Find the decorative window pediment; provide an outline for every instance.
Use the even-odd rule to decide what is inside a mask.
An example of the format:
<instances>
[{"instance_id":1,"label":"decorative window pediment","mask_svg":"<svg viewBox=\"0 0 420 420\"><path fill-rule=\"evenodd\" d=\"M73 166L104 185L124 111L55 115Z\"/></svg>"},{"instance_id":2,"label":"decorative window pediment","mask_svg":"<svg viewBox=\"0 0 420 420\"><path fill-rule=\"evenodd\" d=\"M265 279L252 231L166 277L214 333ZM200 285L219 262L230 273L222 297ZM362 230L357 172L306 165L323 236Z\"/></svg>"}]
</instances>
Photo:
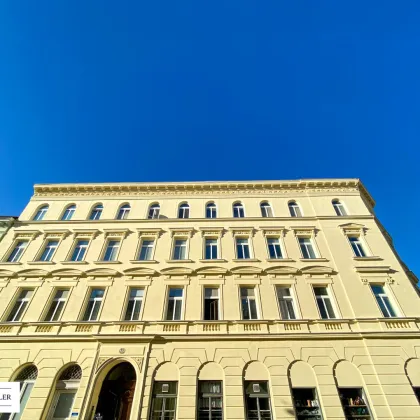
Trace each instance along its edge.
<instances>
[{"instance_id":1,"label":"decorative window pediment","mask_svg":"<svg viewBox=\"0 0 420 420\"><path fill-rule=\"evenodd\" d=\"M267 274L274 276L281 275L294 275L298 274L298 269L294 267L288 266L274 266L276 267L271 267L265 270Z\"/></svg>"},{"instance_id":2,"label":"decorative window pediment","mask_svg":"<svg viewBox=\"0 0 420 420\"><path fill-rule=\"evenodd\" d=\"M356 236L364 236L366 233L367 228L364 225L352 223L347 223L349 224L344 224L339 226L342 230L345 236L351 236L353 235Z\"/></svg>"},{"instance_id":3,"label":"decorative window pediment","mask_svg":"<svg viewBox=\"0 0 420 420\"><path fill-rule=\"evenodd\" d=\"M231 269L232 274L239 276L246 275L258 276L261 275L263 270L260 268L252 266L242 266L240 267L236 267Z\"/></svg>"},{"instance_id":4,"label":"decorative window pediment","mask_svg":"<svg viewBox=\"0 0 420 420\"><path fill-rule=\"evenodd\" d=\"M15 273L9 270L0 270L0 278L7 278L12 277L16 274Z\"/></svg>"},{"instance_id":5,"label":"decorative window pediment","mask_svg":"<svg viewBox=\"0 0 420 420\"><path fill-rule=\"evenodd\" d=\"M38 230L29 230L23 231L15 230L14 233L14 240L32 240L36 238L41 232Z\"/></svg>"},{"instance_id":6,"label":"decorative window pediment","mask_svg":"<svg viewBox=\"0 0 420 420\"><path fill-rule=\"evenodd\" d=\"M121 273L115 270L110 269L106 268L97 268L86 271L86 275L93 277L114 277L119 276L122 274Z\"/></svg>"},{"instance_id":7,"label":"decorative window pediment","mask_svg":"<svg viewBox=\"0 0 420 420\"><path fill-rule=\"evenodd\" d=\"M146 237L152 237L156 239L158 239L163 232L163 230L162 229L144 228L138 228L137 230L138 236L140 239Z\"/></svg>"},{"instance_id":8,"label":"decorative window pediment","mask_svg":"<svg viewBox=\"0 0 420 420\"><path fill-rule=\"evenodd\" d=\"M210 228L212 227L201 228L199 229L201 233L202 237L216 237L220 238L223 236L224 228L218 227Z\"/></svg>"},{"instance_id":9,"label":"decorative window pediment","mask_svg":"<svg viewBox=\"0 0 420 420\"><path fill-rule=\"evenodd\" d=\"M392 270L391 270L390 266L356 266L355 268L356 272L361 273L391 273L394 271Z\"/></svg>"},{"instance_id":10,"label":"decorative window pediment","mask_svg":"<svg viewBox=\"0 0 420 420\"><path fill-rule=\"evenodd\" d=\"M123 239L130 233L130 230L128 229L104 229L104 234L106 239L110 238L114 238Z\"/></svg>"},{"instance_id":11,"label":"decorative window pediment","mask_svg":"<svg viewBox=\"0 0 420 420\"><path fill-rule=\"evenodd\" d=\"M84 274L82 271L74 269L59 269L52 272L51 271L51 276L56 277L69 277L76 278L84 276Z\"/></svg>"},{"instance_id":12,"label":"decorative window pediment","mask_svg":"<svg viewBox=\"0 0 420 420\"><path fill-rule=\"evenodd\" d=\"M194 233L194 229L192 228L170 228L169 230L171 233L171 237L183 237L190 238L192 237Z\"/></svg>"},{"instance_id":13,"label":"decorative window pediment","mask_svg":"<svg viewBox=\"0 0 420 420\"><path fill-rule=\"evenodd\" d=\"M315 275L323 274L324 275L330 275L334 273L334 271L331 267L325 266L310 266L301 269L302 274Z\"/></svg>"},{"instance_id":14,"label":"decorative window pediment","mask_svg":"<svg viewBox=\"0 0 420 420\"><path fill-rule=\"evenodd\" d=\"M260 227L260 229L262 232L264 236L271 236L282 237L285 235L286 231L285 227Z\"/></svg>"},{"instance_id":15,"label":"decorative window pediment","mask_svg":"<svg viewBox=\"0 0 420 420\"><path fill-rule=\"evenodd\" d=\"M175 276L190 276L195 272L191 269L186 267L169 267L171 268L166 268L161 270L161 273L165 275L170 277Z\"/></svg>"},{"instance_id":16,"label":"decorative window pediment","mask_svg":"<svg viewBox=\"0 0 420 420\"><path fill-rule=\"evenodd\" d=\"M100 231L96 229L74 229L74 235L76 239L95 239L100 233Z\"/></svg>"},{"instance_id":17,"label":"decorative window pediment","mask_svg":"<svg viewBox=\"0 0 420 420\"><path fill-rule=\"evenodd\" d=\"M294 233L296 237L315 237L317 233L318 229L314 226L302 226L300 227L292 227L290 228Z\"/></svg>"},{"instance_id":18,"label":"decorative window pediment","mask_svg":"<svg viewBox=\"0 0 420 420\"><path fill-rule=\"evenodd\" d=\"M239 236L243 236L252 237L254 233L254 228L250 227L241 227L243 228L230 227L229 230L232 234L233 237Z\"/></svg>"},{"instance_id":19,"label":"decorative window pediment","mask_svg":"<svg viewBox=\"0 0 420 420\"><path fill-rule=\"evenodd\" d=\"M209 267L205 267L201 268L196 271L198 275L202 278L210 277L217 278L223 278L227 273L227 269L220 267L215 266L211 266Z\"/></svg>"},{"instance_id":20,"label":"decorative window pediment","mask_svg":"<svg viewBox=\"0 0 420 420\"><path fill-rule=\"evenodd\" d=\"M44 230L43 237L48 240L53 239L61 240L68 236L70 233L71 232L67 229L63 230Z\"/></svg>"},{"instance_id":21,"label":"decorative window pediment","mask_svg":"<svg viewBox=\"0 0 420 420\"><path fill-rule=\"evenodd\" d=\"M152 269L144 268L139 267L141 268L133 268L125 270L124 270L123 274L128 276L135 277L147 277L149 278L155 275L156 275L156 271Z\"/></svg>"},{"instance_id":22,"label":"decorative window pediment","mask_svg":"<svg viewBox=\"0 0 420 420\"><path fill-rule=\"evenodd\" d=\"M24 269L26 270L22 270L16 273L18 277L30 277L43 278L49 275L50 273L44 270L38 269Z\"/></svg>"}]
</instances>

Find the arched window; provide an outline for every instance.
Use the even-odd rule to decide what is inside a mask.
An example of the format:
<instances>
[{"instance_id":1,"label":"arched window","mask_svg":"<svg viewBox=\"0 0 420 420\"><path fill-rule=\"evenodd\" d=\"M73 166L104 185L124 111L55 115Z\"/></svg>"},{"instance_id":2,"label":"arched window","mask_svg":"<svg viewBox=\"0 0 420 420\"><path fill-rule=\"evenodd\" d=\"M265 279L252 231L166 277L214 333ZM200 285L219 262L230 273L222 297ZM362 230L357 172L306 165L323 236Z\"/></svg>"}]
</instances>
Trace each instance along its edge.
<instances>
[{"instance_id":1,"label":"arched window","mask_svg":"<svg viewBox=\"0 0 420 420\"><path fill-rule=\"evenodd\" d=\"M338 216L346 216L347 214L347 213L344 206L338 199L334 199L333 201L332 199L332 204L337 215Z\"/></svg>"},{"instance_id":2,"label":"arched window","mask_svg":"<svg viewBox=\"0 0 420 420\"><path fill-rule=\"evenodd\" d=\"M189 218L189 207L188 203L184 203L180 205L178 211L178 218L185 219Z\"/></svg>"},{"instance_id":3,"label":"arched window","mask_svg":"<svg viewBox=\"0 0 420 420\"><path fill-rule=\"evenodd\" d=\"M127 203L120 206L120 207L116 218L119 220L127 219L130 211L131 209L130 205Z\"/></svg>"},{"instance_id":4,"label":"arched window","mask_svg":"<svg viewBox=\"0 0 420 420\"><path fill-rule=\"evenodd\" d=\"M158 219L160 214L160 206L157 202L156 204L151 205L149 209L148 215L148 219Z\"/></svg>"},{"instance_id":5,"label":"arched window","mask_svg":"<svg viewBox=\"0 0 420 420\"><path fill-rule=\"evenodd\" d=\"M242 203L241 202L237 202L233 204L233 217L236 218L241 218L245 217L244 211L244 207Z\"/></svg>"},{"instance_id":6,"label":"arched window","mask_svg":"<svg viewBox=\"0 0 420 420\"><path fill-rule=\"evenodd\" d=\"M16 413L8 414L9 413L0 414L0 420L20 420L30 396L32 389L33 388L38 375L38 370L35 365L30 364L22 369L14 380L15 382L19 382L20 386L20 413Z\"/></svg>"},{"instance_id":7,"label":"arched window","mask_svg":"<svg viewBox=\"0 0 420 420\"><path fill-rule=\"evenodd\" d=\"M101 216L103 209L103 205L101 204L97 204L92 210L89 219L92 220L98 220L102 217Z\"/></svg>"},{"instance_id":8,"label":"arched window","mask_svg":"<svg viewBox=\"0 0 420 420\"><path fill-rule=\"evenodd\" d=\"M273 217L273 212L271 206L268 202L261 202L260 206L261 210L262 217L266 217L265 218L269 217Z\"/></svg>"},{"instance_id":9,"label":"arched window","mask_svg":"<svg viewBox=\"0 0 420 420\"><path fill-rule=\"evenodd\" d=\"M76 365L71 365L62 372L56 383L54 396L48 419L54 420L58 420L70 418L76 394L80 384L82 373L80 366Z\"/></svg>"},{"instance_id":10,"label":"arched window","mask_svg":"<svg viewBox=\"0 0 420 420\"><path fill-rule=\"evenodd\" d=\"M74 204L70 205L65 209L65 210L62 216L61 220L66 221L71 220L73 216L76 209L76 205Z\"/></svg>"},{"instance_id":11,"label":"arched window","mask_svg":"<svg viewBox=\"0 0 420 420\"><path fill-rule=\"evenodd\" d=\"M302 212L299 205L298 205L296 201L290 201L288 204L289 209L291 217L302 217Z\"/></svg>"},{"instance_id":12,"label":"arched window","mask_svg":"<svg viewBox=\"0 0 420 420\"><path fill-rule=\"evenodd\" d=\"M217 209L215 204L213 203L208 203L206 206L206 218L217 218Z\"/></svg>"},{"instance_id":13,"label":"arched window","mask_svg":"<svg viewBox=\"0 0 420 420\"><path fill-rule=\"evenodd\" d=\"M39 221L43 220L49 208L49 206L48 205L44 205L40 207L37 212L33 218L34 221Z\"/></svg>"}]
</instances>

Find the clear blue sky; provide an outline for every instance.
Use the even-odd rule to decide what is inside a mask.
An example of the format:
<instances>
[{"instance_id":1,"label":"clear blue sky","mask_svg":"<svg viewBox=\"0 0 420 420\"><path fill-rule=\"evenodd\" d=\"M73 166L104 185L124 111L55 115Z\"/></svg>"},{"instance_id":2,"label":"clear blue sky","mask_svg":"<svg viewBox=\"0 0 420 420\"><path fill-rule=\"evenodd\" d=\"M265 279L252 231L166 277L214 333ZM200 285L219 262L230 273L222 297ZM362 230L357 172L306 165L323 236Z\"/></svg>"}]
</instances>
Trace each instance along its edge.
<instances>
[{"instance_id":1,"label":"clear blue sky","mask_svg":"<svg viewBox=\"0 0 420 420\"><path fill-rule=\"evenodd\" d=\"M26 1L2 0L0 4L0 215L18 215L31 195L33 183L133 181L288 179L316 177L360 177L377 201L377 214L393 237L401 256L415 272L420 273L415 225L419 206L420 62L420 1L250 1L246 0L118 1Z\"/></svg>"}]
</instances>

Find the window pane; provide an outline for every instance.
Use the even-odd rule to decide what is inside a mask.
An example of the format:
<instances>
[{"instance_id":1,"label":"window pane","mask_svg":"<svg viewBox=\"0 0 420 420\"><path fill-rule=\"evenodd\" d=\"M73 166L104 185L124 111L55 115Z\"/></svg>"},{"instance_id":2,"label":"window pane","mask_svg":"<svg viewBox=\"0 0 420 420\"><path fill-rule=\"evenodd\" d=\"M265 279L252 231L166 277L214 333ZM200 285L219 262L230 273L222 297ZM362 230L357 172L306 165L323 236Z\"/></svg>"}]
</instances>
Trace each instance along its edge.
<instances>
[{"instance_id":1,"label":"window pane","mask_svg":"<svg viewBox=\"0 0 420 420\"><path fill-rule=\"evenodd\" d=\"M175 303L175 311L174 320L179 320L181 319L182 301L183 300L176 300Z\"/></svg>"},{"instance_id":2,"label":"window pane","mask_svg":"<svg viewBox=\"0 0 420 420\"><path fill-rule=\"evenodd\" d=\"M171 288L170 291L169 296L172 297L182 297L183 295L183 289L181 288Z\"/></svg>"},{"instance_id":3,"label":"window pane","mask_svg":"<svg viewBox=\"0 0 420 420\"><path fill-rule=\"evenodd\" d=\"M330 298L324 298L324 303L325 303L329 318L335 318L335 316L332 304Z\"/></svg>"},{"instance_id":4,"label":"window pane","mask_svg":"<svg viewBox=\"0 0 420 420\"><path fill-rule=\"evenodd\" d=\"M317 297L317 301L320 313L322 319L328 319L328 316L326 308L322 299L318 298Z\"/></svg>"},{"instance_id":5,"label":"window pane","mask_svg":"<svg viewBox=\"0 0 420 420\"><path fill-rule=\"evenodd\" d=\"M169 301L168 299L168 304L167 315L166 319L169 320L174 320L174 313L175 301L171 299Z\"/></svg>"},{"instance_id":6,"label":"window pane","mask_svg":"<svg viewBox=\"0 0 420 420\"><path fill-rule=\"evenodd\" d=\"M68 392L64 393L60 393L55 411L54 410L53 418L55 419L59 419L63 418L64 419L70 417L71 411L72 408L75 395L75 392Z\"/></svg>"},{"instance_id":7,"label":"window pane","mask_svg":"<svg viewBox=\"0 0 420 420\"><path fill-rule=\"evenodd\" d=\"M249 302L250 307L251 319L258 319L257 310L256 302L255 299L250 299Z\"/></svg>"}]
</instances>

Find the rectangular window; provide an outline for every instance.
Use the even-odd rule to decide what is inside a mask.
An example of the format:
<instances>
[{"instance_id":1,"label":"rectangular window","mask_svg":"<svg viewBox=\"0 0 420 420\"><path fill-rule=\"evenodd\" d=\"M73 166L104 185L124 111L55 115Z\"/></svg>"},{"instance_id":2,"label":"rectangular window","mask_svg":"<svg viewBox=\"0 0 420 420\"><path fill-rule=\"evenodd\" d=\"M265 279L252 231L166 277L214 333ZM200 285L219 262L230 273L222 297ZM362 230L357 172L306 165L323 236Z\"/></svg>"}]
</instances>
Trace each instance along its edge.
<instances>
[{"instance_id":1,"label":"rectangular window","mask_svg":"<svg viewBox=\"0 0 420 420\"><path fill-rule=\"evenodd\" d=\"M383 286L381 285L371 285L371 288L384 317L396 317L396 314L386 293Z\"/></svg>"},{"instance_id":2,"label":"rectangular window","mask_svg":"<svg viewBox=\"0 0 420 420\"><path fill-rule=\"evenodd\" d=\"M136 288L131 288L130 291L129 299L125 316L125 321L134 321L139 320L140 316L141 307L142 307L144 293L144 289Z\"/></svg>"},{"instance_id":3,"label":"rectangular window","mask_svg":"<svg viewBox=\"0 0 420 420\"><path fill-rule=\"evenodd\" d=\"M363 419L370 420L372 419L369 407L365 396L362 388L338 388L338 391L346 419Z\"/></svg>"},{"instance_id":4,"label":"rectangular window","mask_svg":"<svg viewBox=\"0 0 420 420\"><path fill-rule=\"evenodd\" d=\"M366 255L366 251L365 253L364 247L360 238L361 237L349 237L349 240L354 253L356 257L365 257Z\"/></svg>"},{"instance_id":5,"label":"rectangular window","mask_svg":"<svg viewBox=\"0 0 420 420\"><path fill-rule=\"evenodd\" d=\"M246 420L271 420L272 418L270 402L270 398L268 386L268 382L264 381L245 381L244 385L245 389L245 398Z\"/></svg>"},{"instance_id":6,"label":"rectangular window","mask_svg":"<svg viewBox=\"0 0 420 420\"><path fill-rule=\"evenodd\" d=\"M152 260L154 244L154 240L142 240L141 245L139 256L139 260L142 261L147 261Z\"/></svg>"},{"instance_id":7,"label":"rectangular window","mask_svg":"<svg viewBox=\"0 0 420 420\"><path fill-rule=\"evenodd\" d=\"M187 257L187 240L183 239L176 239L174 245L173 259L176 260L185 260Z\"/></svg>"},{"instance_id":8,"label":"rectangular window","mask_svg":"<svg viewBox=\"0 0 420 420\"><path fill-rule=\"evenodd\" d=\"M28 241L20 241L18 242L17 242L14 248L10 254L7 260L7 262L19 262L20 259L22 255L28 244Z\"/></svg>"},{"instance_id":9,"label":"rectangular window","mask_svg":"<svg viewBox=\"0 0 420 420\"><path fill-rule=\"evenodd\" d=\"M84 261L85 255L89 244L89 240L78 240L75 246L71 257L71 261Z\"/></svg>"},{"instance_id":10,"label":"rectangular window","mask_svg":"<svg viewBox=\"0 0 420 420\"><path fill-rule=\"evenodd\" d=\"M329 295L327 287L314 287L314 291L319 311L322 319L334 319L336 318L330 296Z\"/></svg>"},{"instance_id":11,"label":"rectangular window","mask_svg":"<svg viewBox=\"0 0 420 420\"><path fill-rule=\"evenodd\" d=\"M314 388L292 388L292 397L296 415L297 419L308 420L322 420L323 417L316 391Z\"/></svg>"},{"instance_id":12,"label":"rectangular window","mask_svg":"<svg viewBox=\"0 0 420 420\"><path fill-rule=\"evenodd\" d=\"M14 305L7 318L7 322L19 322L21 319L31 299L33 294L33 290L29 289L24 289L20 291L20 292L16 300Z\"/></svg>"},{"instance_id":13,"label":"rectangular window","mask_svg":"<svg viewBox=\"0 0 420 420\"><path fill-rule=\"evenodd\" d=\"M218 240L216 239L207 239L209 238L205 239L205 259L218 259Z\"/></svg>"},{"instance_id":14,"label":"rectangular window","mask_svg":"<svg viewBox=\"0 0 420 420\"><path fill-rule=\"evenodd\" d=\"M170 288L169 291L167 311L166 316L166 320L172 321L173 320L181 320L182 313L183 297L183 288Z\"/></svg>"},{"instance_id":15,"label":"rectangular window","mask_svg":"<svg viewBox=\"0 0 420 420\"><path fill-rule=\"evenodd\" d=\"M54 254L58 246L59 241L55 240L48 240L46 244L42 253L39 257L38 261L42 261L47 262L51 261Z\"/></svg>"},{"instance_id":16,"label":"rectangular window","mask_svg":"<svg viewBox=\"0 0 420 420\"><path fill-rule=\"evenodd\" d=\"M98 319L100 309L102 304L104 293L104 289L92 289L90 295L85 311L83 318L83 321L97 321Z\"/></svg>"},{"instance_id":17,"label":"rectangular window","mask_svg":"<svg viewBox=\"0 0 420 420\"><path fill-rule=\"evenodd\" d=\"M317 257L311 238L301 237L298 238L298 239L303 258L308 259L313 259L317 258Z\"/></svg>"},{"instance_id":18,"label":"rectangular window","mask_svg":"<svg viewBox=\"0 0 420 420\"><path fill-rule=\"evenodd\" d=\"M249 239L247 238L236 238L236 244L237 258L240 259L250 259L250 252Z\"/></svg>"},{"instance_id":19,"label":"rectangular window","mask_svg":"<svg viewBox=\"0 0 420 420\"><path fill-rule=\"evenodd\" d=\"M257 320L258 318L257 306L255 294L255 289L251 288L241 287L240 291L241 295L242 317L242 319L247 320Z\"/></svg>"},{"instance_id":20,"label":"rectangular window","mask_svg":"<svg viewBox=\"0 0 420 420\"><path fill-rule=\"evenodd\" d=\"M152 401L151 403L150 420L175 420L176 416L177 390L177 382L173 381L155 381L153 387Z\"/></svg>"},{"instance_id":21,"label":"rectangular window","mask_svg":"<svg viewBox=\"0 0 420 420\"><path fill-rule=\"evenodd\" d=\"M62 312L68 296L69 290L65 289L59 289L61 290L57 290L54 297L44 321L50 322L57 321L60 319Z\"/></svg>"},{"instance_id":22,"label":"rectangular window","mask_svg":"<svg viewBox=\"0 0 420 420\"><path fill-rule=\"evenodd\" d=\"M117 259L119 249L121 241L117 240L109 240L107 244L103 259L103 261L116 261Z\"/></svg>"},{"instance_id":23,"label":"rectangular window","mask_svg":"<svg viewBox=\"0 0 420 420\"><path fill-rule=\"evenodd\" d=\"M280 244L280 240L277 238L267 238L267 241L269 253L269 258L272 259L279 259L283 258L283 257Z\"/></svg>"},{"instance_id":24,"label":"rectangular window","mask_svg":"<svg viewBox=\"0 0 420 420\"><path fill-rule=\"evenodd\" d=\"M204 290L204 320L219 320L219 289L217 288L206 287Z\"/></svg>"},{"instance_id":25,"label":"rectangular window","mask_svg":"<svg viewBox=\"0 0 420 420\"><path fill-rule=\"evenodd\" d=\"M278 287L277 290L279 304L281 316L282 319L288 320L292 320L297 319L294 301L291 289L290 287Z\"/></svg>"},{"instance_id":26,"label":"rectangular window","mask_svg":"<svg viewBox=\"0 0 420 420\"><path fill-rule=\"evenodd\" d=\"M198 386L198 413L197 420L223 420L223 404L222 381L199 381Z\"/></svg>"}]
</instances>

